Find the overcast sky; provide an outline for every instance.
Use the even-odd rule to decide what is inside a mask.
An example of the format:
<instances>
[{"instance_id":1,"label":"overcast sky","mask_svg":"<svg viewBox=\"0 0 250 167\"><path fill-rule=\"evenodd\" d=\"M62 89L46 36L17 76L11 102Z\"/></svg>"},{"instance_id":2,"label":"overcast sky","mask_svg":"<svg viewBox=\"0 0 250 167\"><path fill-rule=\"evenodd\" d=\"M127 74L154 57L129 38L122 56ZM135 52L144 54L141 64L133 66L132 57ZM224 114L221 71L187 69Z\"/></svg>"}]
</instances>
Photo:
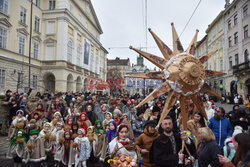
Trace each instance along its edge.
<instances>
[{"instance_id":1,"label":"overcast sky","mask_svg":"<svg viewBox=\"0 0 250 167\"><path fill-rule=\"evenodd\" d=\"M125 58L130 58L131 63L136 64L136 58L138 54L128 48L131 45L137 48L146 46L145 5L145 0L91 0L103 31L101 37L101 42L108 51L108 58L112 59L116 57ZM174 22L178 34L180 35L199 1L200 0L147 0L147 26L153 30L171 49L172 47L172 39L171 22ZM180 39L185 50L187 48L197 28L199 31L198 40L202 39L205 35L205 32L208 26L224 8L225 0L202 0L199 6L187 27L181 36ZM143 48L142 50L152 53L161 57L163 57L149 31L147 34L147 49ZM151 69L155 67L153 64L144 60L145 64Z\"/></svg>"}]
</instances>

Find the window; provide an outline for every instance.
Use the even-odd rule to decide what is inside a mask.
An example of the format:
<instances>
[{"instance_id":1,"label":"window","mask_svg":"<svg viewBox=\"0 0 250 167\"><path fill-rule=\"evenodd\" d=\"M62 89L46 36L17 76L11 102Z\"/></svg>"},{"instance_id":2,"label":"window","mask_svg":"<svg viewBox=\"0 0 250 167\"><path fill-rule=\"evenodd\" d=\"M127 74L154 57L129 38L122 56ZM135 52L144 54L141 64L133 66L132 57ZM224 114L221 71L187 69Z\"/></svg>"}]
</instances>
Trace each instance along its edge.
<instances>
[{"instance_id":1,"label":"window","mask_svg":"<svg viewBox=\"0 0 250 167\"><path fill-rule=\"evenodd\" d=\"M215 60L214 62L214 68L215 72L217 68L217 64Z\"/></svg>"},{"instance_id":2,"label":"window","mask_svg":"<svg viewBox=\"0 0 250 167\"><path fill-rule=\"evenodd\" d=\"M0 69L0 89L4 89L5 87L6 71L4 69Z\"/></svg>"},{"instance_id":3,"label":"window","mask_svg":"<svg viewBox=\"0 0 250 167\"><path fill-rule=\"evenodd\" d=\"M34 57L34 59L38 59L39 51L39 44L35 42L34 43L33 51Z\"/></svg>"},{"instance_id":4,"label":"window","mask_svg":"<svg viewBox=\"0 0 250 167\"><path fill-rule=\"evenodd\" d=\"M0 0L0 12L1 12L7 15L8 13L8 5L9 7L8 1L10 0Z\"/></svg>"},{"instance_id":5,"label":"window","mask_svg":"<svg viewBox=\"0 0 250 167\"><path fill-rule=\"evenodd\" d=\"M223 43L221 39L220 42L220 50L223 46Z\"/></svg>"},{"instance_id":6,"label":"window","mask_svg":"<svg viewBox=\"0 0 250 167\"><path fill-rule=\"evenodd\" d=\"M229 20L228 23L228 29L230 30L232 25L231 24L231 20Z\"/></svg>"},{"instance_id":7,"label":"window","mask_svg":"<svg viewBox=\"0 0 250 167\"><path fill-rule=\"evenodd\" d=\"M237 25L237 17L238 19L237 15L237 13L234 17L234 25Z\"/></svg>"},{"instance_id":8,"label":"window","mask_svg":"<svg viewBox=\"0 0 250 167\"><path fill-rule=\"evenodd\" d=\"M24 75L23 72L18 72L18 79L17 83L18 81L17 86L19 88L23 88L24 79Z\"/></svg>"},{"instance_id":9,"label":"window","mask_svg":"<svg viewBox=\"0 0 250 167\"><path fill-rule=\"evenodd\" d=\"M35 31L38 32L39 32L40 20L39 18L35 16Z\"/></svg>"},{"instance_id":10,"label":"window","mask_svg":"<svg viewBox=\"0 0 250 167\"><path fill-rule=\"evenodd\" d=\"M246 17L248 14L248 5L247 5L243 7L243 17Z\"/></svg>"},{"instance_id":11,"label":"window","mask_svg":"<svg viewBox=\"0 0 250 167\"><path fill-rule=\"evenodd\" d=\"M70 5L70 11L73 15L73 7L74 6Z\"/></svg>"},{"instance_id":12,"label":"window","mask_svg":"<svg viewBox=\"0 0 250 167\"><path fill-rule=\"evenodd\" d=\"M233 68L232 67L232 57L230 55L229 60L229 69Z\"/></svg>"},{"instance_id":13,"label":"window","mask_svg":"<svg viewBox=\"0 0 250 167\"><path fill-rule=\"evenodd\" d=\"M247 24L244 28L244 39L247 38L248 38L248 26Z\"/></svg>"},{"instance_id":14,"label":"window","mask_svg":"<svg viewBox=\"0 0 250 167\"><path fill-rule=\"evenodd\" d=\"M239 61L238 54L235 54L235 65L238 65L239 63Z\"/></svg>"},{"instance_id":15,"label":"window","mask_svg":"<svg viewBox=\"0 0 250 167\"><path fill-rule=\"evenodd\" d=\"M72 54L73 48L73 44L72 40L69 40L67 46L67 61L72 63Z\"/></svg>"},{"instance_id":16,"label":"window","mask_svg":"<svg viewBox=\"0 0 250 167\"><path fill-rule=\"evenodd\" d=\"M25 24L26 24L26 22L27 10L21 6L20 11L20 23Z\"/></svg>"},{"instance_id":17,"label":"window","mask_svg":"<svg viewBox=\"0 0 250 167\"><path fill-rule=\"evenodd\" d=\"M19 37L19 54L20 54L24 55L25 53L25 47L26 39L24 37L20 36Z\"/></svg>"},{"instance_id":18,"label":"window","mask_svg":"<svg viewBox=\"0 0 250 167\"><path fill-rule=\"evenodd\" d=\"M82 18L80 14L79 13L78 18L79 22L82 22Z\"/></svg>"},{"instance_id":19,"label":"window","mask_svg":"<svg viewBox=\"0 0 250 167\"><path fill-rule=\"evenodd\" d=\"M231 35L228 39L229 48L230 47L232 46L232 40Z\"/></svg>"},{"instance_id":20,"label":"window","mask_svg":"<svg viewBox=\"0 0 250 167\"><path fill-rule=\"evenodd\" d=\"M234 35L234 44L237 44L238 42L238 33L237 31Z\"/></svg>"},{"instance_id":21,"label":"window","mask_svg":"<svg viewBox=\"0 0 250 167\"><path fill-rule=\"evenodd\" d=\"M223 61L224 60L220 59L220 71L223 71Z\"/></svg>"},{"instance_id":22,"label":"window","mask_svg":"<svg viewBox=\"0 0 250 167\"><path fill-rule=\"evenodd\" d=\"M36 6L39 7L40 7L40 0L36 0Z\"/></svg>"},{"instance_id":23,"label":"window","mask_svg":"<svg viewBox=\"0 0 250 167\"><path fill-rule=\"evenodd\" d=\"M82 54L81 50L81 46L79 45L78 44L77 51L77 65L80 66L80 59Z\"/></svg>"},{"instance_id":24,"label":"window","mask_svg":"<svg viewBox=\"0 0 250 167\"><path fill-rule=\"evenodd\" d=\"M7 46L7 29L3 27L0 26L0 48L5 48L6 50Z\"/></svg>"},{"instance_id":25,"label":"window","mask_svg":"<svg viewBox=\"0 0 250 167\"><path fill-rule=\"evenodd\" d=\"M244 53L245 62L246 62L250 61L250 56L248 50L246 49Z\"/></svg>"},{"instance_id":26,"label":"window","mask_svg":"<svg viewBox=\"0 0 250 167\"><path fill-rule=\"evenodd\" d=\"M35 75L33 75L33 78L32 83L34 84L32 84L34 89L37 89L37 76Z\"/></svg>"},{"instance_id":27,"label":"window","mask_svg":"<svg viewBox=\"0 0 250 167\"><path fill-rule=\"evenodd\" d=\"M56 1L54 0L49 0L49 10L54 10L55 9Z\"/></svg>"}]
</instances>

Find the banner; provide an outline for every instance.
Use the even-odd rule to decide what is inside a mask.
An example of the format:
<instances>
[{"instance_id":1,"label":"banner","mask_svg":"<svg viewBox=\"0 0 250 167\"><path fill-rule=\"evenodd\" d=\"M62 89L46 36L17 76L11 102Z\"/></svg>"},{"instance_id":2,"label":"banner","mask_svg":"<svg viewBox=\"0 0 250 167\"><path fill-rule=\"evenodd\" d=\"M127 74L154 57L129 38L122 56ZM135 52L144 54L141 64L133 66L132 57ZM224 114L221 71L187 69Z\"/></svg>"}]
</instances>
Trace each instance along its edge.
<instances>
[{"instance_id":1,"label":"banner","mask_svg":"<svg viewBox=\"0 0 250 167\"><path fill-rule=\"evenodd\" d=\"M135 88L140 89L145 89L145 79L137 78L137 87Z\"/></svg>"},{"instance_id":2,"label":"banner","mask_svg":"<svg viewBox=\"0 0 250 167\"><path fill-rule=\"evenodd\" d=\"M109 86L108 85L109 89L123 89L123 86L122 86L124 83L124 79L120 78L121 79L107 79L107 82Z\"/></svg>"},{"instance_id":3,"label":"banner","mask_svg":"<svg viewBox=\"0 0 250 167\"><path fill-rule=\"evenodd\" d=\"M90 49L90 45L88 41L86 41L85 44L84 57L84 63L85 65L89 65L89 57Z\"/></svg>"},{"instance_id":4,"label":"banner","mask_svg":"<svg viewBox=\"0 0 250 167\"><path fill-rule=\"evenodd\" d=\"M127 90L131 89L135 89L136 87L136 83L135 85L136 79L137 78L126 78L126 89L129 89Z\"/></svg>"}]
</instances>

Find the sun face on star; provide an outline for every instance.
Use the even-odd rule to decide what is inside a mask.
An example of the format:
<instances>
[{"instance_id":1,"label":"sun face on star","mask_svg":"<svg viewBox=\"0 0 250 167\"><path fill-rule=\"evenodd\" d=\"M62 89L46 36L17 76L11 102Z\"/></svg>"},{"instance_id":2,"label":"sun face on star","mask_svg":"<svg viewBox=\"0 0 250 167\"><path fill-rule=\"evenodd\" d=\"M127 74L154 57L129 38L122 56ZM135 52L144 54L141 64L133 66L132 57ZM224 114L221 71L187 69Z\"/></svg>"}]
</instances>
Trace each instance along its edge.
<instances>
[{"instance_id":1,"label":"sun face on star","mask_svg":"<svg viewBox=\"0 0 250 167\"><path fill-rule=\"evenodd\" d=\"M221 97L220 95L215 92L215 90L205 83L205 79L212 76L221 75L225 73L205 69L203 64L213 55L216 51L211 52L200 58L195 58L194 54L198 35L198 29L196 32L188 48L184 51L173 23L171 23L172 27L173 43L173 51L150 29L149 30L158 46L164 58L159 57L150 53L145 52L137 49L130 46L130 49L132 49L147 59L162 70L158 72L146 73L126 76L128 77L132 77L150 79L159 79L163 80L162 86L151 93L136 107L139 107L151 100L162 95L168 91L168 96L163 109L158 125L159 126L165 117L175 104L177 100L180 100L181 113L182 117L183 130L187 130L188 113L187 104L186 104L188 100L192 100L197 108L203 115L207 119L205 109L200 93L207 93L214 96Z\"/></svg>"}]
</instances>

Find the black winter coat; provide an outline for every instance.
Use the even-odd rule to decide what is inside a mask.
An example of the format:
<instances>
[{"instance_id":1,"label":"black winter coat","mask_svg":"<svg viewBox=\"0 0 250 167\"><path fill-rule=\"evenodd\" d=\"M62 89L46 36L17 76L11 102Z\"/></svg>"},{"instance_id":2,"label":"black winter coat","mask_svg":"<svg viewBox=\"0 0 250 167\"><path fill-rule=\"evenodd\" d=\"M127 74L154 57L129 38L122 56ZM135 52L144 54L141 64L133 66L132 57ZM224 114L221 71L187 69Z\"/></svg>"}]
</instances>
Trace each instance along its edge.
<instances>
[{"instance_id":1,"label":"black winter coat","mask_svg":"<svg viewBox=\"0 0 250 167\"><path fill-rule=\"evenodd\" d=\"M211 167L217 167L221 164L219 162L218 155L216 154L221 154L221 152L220 148L216 142L215 141L212 141L208 142L202 142L198 144L198 148L197 151L199 167L208 167L209 163Z\"/></svg>"},{"instance_id":2,"label":"black winter coat","mask_svg":"<svg viewBox=\"0 0 250 167\"><path fill-rule=\"evenodd\" d=\"M173 153L172 143L171 142L168 136L166 136L163 132L158 138L154 140L149 154L150 154L150 163L152 163L156 164L157 167L175 167L182 166L178 164L179 160L179 158L178 154L181 149L182 145L182 141L179 134L178 133L174 133L174 135L176 146L176 154ZM190 145L186 144L188 148L192 155L194 155L196 152L195 146L193 142L192 141ZM187 154L185 150L183 154Z\"/></svg>"}]
</instances>

